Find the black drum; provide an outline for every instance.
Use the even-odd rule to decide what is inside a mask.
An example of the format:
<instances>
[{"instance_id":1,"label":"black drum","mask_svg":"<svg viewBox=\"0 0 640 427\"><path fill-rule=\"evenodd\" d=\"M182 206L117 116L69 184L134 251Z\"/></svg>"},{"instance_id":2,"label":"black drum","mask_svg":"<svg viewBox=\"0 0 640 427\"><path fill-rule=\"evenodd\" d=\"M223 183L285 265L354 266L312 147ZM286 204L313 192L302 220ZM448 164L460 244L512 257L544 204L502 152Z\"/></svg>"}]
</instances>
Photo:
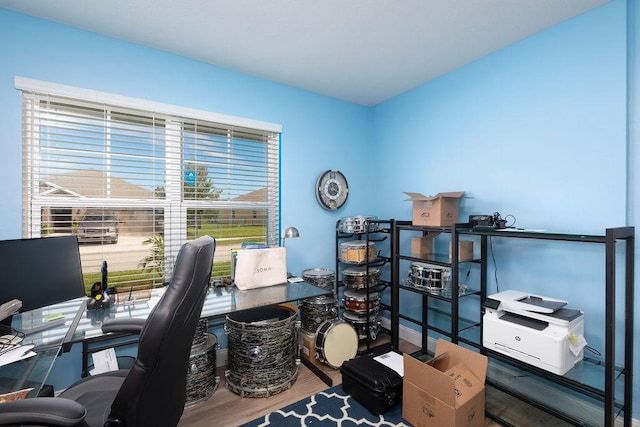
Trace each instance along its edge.
<instances>
[{"instance_id":1,"label":"black drum","mask_svg":"<svg viewBox=\"0 0 640 427\"><path fill-rule=\"evenodd\" d=\"M361 289L369 287L373 287L379 284L380 276L379 268L374 267L358 266L356 267L351 267L343 269L343 283L347 286L353 289Z\"/></svg>"},{"instance_id":2,"label":"black drum","mask_svg":"<svg viewBox=\"0 0 640 427\"><path fill-rule=\"evenodd\" d=\"M377 314L369 314L367 318L366 312L365 314L357 313L353 311L345 310L343 313L343 319L352 325L357 332L359 339L363 340L368 338L374 342L377 338L380 324L380 320L378 319Z\"/></svg>"},{"instance_id":3,"label":"black drum","mask_svg":"<svg viewBox=\"0 0 640 427\"><path fill-rule=\"evenodd\" d=\"M322 296L320 297L308 298L302 301L300 306L301 326L302 331L315 334L319 326L325 321L337 318L338 312L338 307L336 299L330 297Z\"/></svg>"},{"instance_id":4,"label":"black drum","mask_svg":"<svg viewBox=\"0 0 640 427\"><path fill-rule=\"evenodd\" d=\"M310 269L303 270L303 277L304 281L315 285L325 290L330 291L335 293L335 272L332 270L321 268L314 268Z\"/></svg>"},{"instance_id":5,"label":"black drum","mask_svg":"<svg viewBox=\"0 0 640 427\"><path fill-rule=\"evenodd\" d=\"M192 343L192 347L199 346L207 342L208 338L208 333L209 323L207 319L200 319L197 325L195 330L194 339Z\"/></svg>"},{"instance_id":6,"label":"black drum","mask_svg":"<svg viewBox=\"0 0 640 427\"><path fill-rule=\"evenodd\" d=\"M297 312L287 306L271 306L241 311L227 315L224 331L228 334L228 369L225 373L227 389L243 397L268 397L289 389L295 382L298 374L297 359L298 328Z\"/></svg>"},{"instance_id":7,"label":"black drum","mask_svg":"<svg viewBox=\"0 0 640 427\"><path fill-rule=\"evenodd\" d=\"M208 333L203 334L204 340L200 339L200 336L197 337L199 344L192 346L190 357L189 369L187 375L187 382L185 406L190 406L202 401L207 400L216 390L219 382L219 378L215 376L216 362L216 352L218 349L218 341L216 335Z\"/></svg>"}]
</instances>

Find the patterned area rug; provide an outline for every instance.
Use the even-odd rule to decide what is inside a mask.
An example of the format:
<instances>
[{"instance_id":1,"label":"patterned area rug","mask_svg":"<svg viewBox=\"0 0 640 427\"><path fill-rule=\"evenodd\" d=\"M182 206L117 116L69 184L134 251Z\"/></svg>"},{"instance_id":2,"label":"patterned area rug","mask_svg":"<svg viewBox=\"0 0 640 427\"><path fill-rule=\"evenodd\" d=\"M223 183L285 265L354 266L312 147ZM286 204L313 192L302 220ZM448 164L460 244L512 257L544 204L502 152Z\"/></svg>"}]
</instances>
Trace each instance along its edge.
<instances>
[{"instance_id":1,"label":"patterned area rug","mask_svg":"<svg viewBox=\"0 0 640 427\"><path fill-rule=\"evenodd\" d=\"M338 385L274 412L245 424L240 427L249 427L274 426L283 427L306 426L322 427L337 426L343 427L368 426L411 426L402 420L402 404L397 404L381 415L374 415L352 398Z\"/></svg>"}]
</instances>

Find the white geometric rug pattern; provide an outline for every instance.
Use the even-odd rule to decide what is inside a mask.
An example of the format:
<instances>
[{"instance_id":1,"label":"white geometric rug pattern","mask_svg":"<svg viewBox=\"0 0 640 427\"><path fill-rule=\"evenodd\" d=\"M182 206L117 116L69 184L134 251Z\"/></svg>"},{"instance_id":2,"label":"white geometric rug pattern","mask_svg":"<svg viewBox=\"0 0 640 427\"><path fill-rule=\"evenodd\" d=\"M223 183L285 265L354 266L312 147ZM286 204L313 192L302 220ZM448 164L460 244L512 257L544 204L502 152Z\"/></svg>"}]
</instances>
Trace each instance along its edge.
<instances>
[{"instance_id":1,"label":"white geometric rug pattern","mask_svg":"<svg viewBox=\"0 0 640 427\"><path fill-rule=\"evenodd\" d=\"M336 387L323 392L318 393L305 400L310 400L303 407L299 404L295 404L283 409L275 411L267 415L263 419L257 420L249 424L259 427L282 425L284 419L287 425L298 425L295 421L299 419L299 426L336 426L340 427L363 426L390 427L411 427L409 425L397 420L397 414L391 419L385 418L385 414L373 415L356 402L353 404L359 407L355 409L350 403L355 401L350 396L335 392ZM327 407L327 402L331 402L331 410L323 410L318 407ZM337 389L343 393L341 388Z\"/></svg>"}]
</instances>

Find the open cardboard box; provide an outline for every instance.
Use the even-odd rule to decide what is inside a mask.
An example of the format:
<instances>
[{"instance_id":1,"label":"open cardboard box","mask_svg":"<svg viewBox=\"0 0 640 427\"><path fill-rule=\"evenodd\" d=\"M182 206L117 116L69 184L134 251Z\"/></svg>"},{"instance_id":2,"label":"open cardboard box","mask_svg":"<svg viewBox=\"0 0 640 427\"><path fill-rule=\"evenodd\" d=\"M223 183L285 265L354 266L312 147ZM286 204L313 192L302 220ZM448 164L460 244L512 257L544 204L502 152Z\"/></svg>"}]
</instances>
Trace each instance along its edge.
<instances>
[{"instance_id":1,"label":"open cardboard box","mask_svg":"<svg viewBox=\"0 0 640 427\"><path fill-rule=\"evenodd\" d=\"M416 427L440 427L444 426L459 427L480 427L484 425L485 415L485 381L488 363L487 357L446 341L439 339L437 343L435 357L426 363L404 353L404 375L402 417Z\"/></svg>"},{"instance_id":2,"label":"open cardboard box","mask_svg":"<svg viewBox=\"0 0 640 427\"><path fill-rule=\"evenodd\" d=\"M408 192L403 192L410 197L408 200L413 202L412 218L412 224L419 226L451 226L458 222L458 211L460 199L465 193L459 190L458 192L449 192L439 193L434 196L425 196L420 193Z\"/></svg>"}]
</instances>

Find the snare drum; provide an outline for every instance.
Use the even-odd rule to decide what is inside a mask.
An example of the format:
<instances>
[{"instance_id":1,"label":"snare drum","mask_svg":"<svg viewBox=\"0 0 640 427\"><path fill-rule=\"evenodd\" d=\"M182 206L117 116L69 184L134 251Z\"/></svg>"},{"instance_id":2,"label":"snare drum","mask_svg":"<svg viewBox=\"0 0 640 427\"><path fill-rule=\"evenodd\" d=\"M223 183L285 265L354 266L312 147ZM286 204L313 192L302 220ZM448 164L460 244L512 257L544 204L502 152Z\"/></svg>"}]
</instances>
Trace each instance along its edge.
<instances>
[{"instance_id":1,"label":"snare drum","mask_svg":"<svg viewBox=\"0 0 640 427\"><path fill-rule=\"evenodd\" d=\"M367 339L367 335L374 342L377 338L377 334L379 329L380 321L375 314L368 314L368 329L367 326L367 314L362 315L362 314L351 311L343 311L343 319L348 322L354 327L358 334L359 339Z\"/></svg>"},{"instance_id":2,"label":"snare drum","mask_svg":"<svg viewBox=\"0 0 640 427\"><path fill-rule=\"evenodd\" d=\"M345 263L360 264L367 261L367 255L370 262L376 258L376 250L375 243L373 242L357 241L349 241L340 243L340 247L339 260Z\"/></svg>"},{"instance_id":3,"label":"snare drum","mask_svg":"<svg viewBox=\"0 0 640 427\"><path fill-rule=\"evenodd\" d=\"M333 270L326 269L322 268L313 268L311 269L307 269L303 271L303 279L307 282L315 285L325 290L334 292L335 280L335 274Z\"/></svg>"},{"instance_id":4,"label":"snare drum","mask_svg":"<svg viewBox=\"0 0 640 427\"><path fill-rule=\"evenodd\" d=\"M319 328L316 334L315 345L317 358L324 363L335 369L339 369L343 362L354 358L357 353L359 342L357 333L351 324L340 319L332 319L324 322Z\"/></svg>"},{"instance_id":5,"label":"snare drum","mask_svg":"<svg viewBox=\"0 0 640 427\"><path fill-rule=\"evenodd\" d=\"M369 292L367 301L367 291L349 290L345 290L343 300L344 306L346 310L350 310L357 313L378 313L380 301L380 297L378 292Z\"/></svg>"},{"instance_id":6,"label":"snare drum","mask_svg":"<svg viewBox=\"0 0 640 427\"><path fill-rule=\"evenodd\" d=\"M341 218L338 227L338 231L343 233L354 234L359 234L367 232L376 232L379 228L379 224L370 222L371 221L375 221L378 219L377 216L354 216L352 217L347 217Z\"/></svg>"},{"instance_id":7,"label":"snare drum","mask_svg":"<svg viewBox=\"0 0 640 427\"><path fill-rule=\"evenodd\" d=\"M442 288L442 281L443 269L433 267L425 264L415 262L411 264L409 271L409 281L416 287L430 291L430 292L439 293Z\"/></svg>"},{"instance_id":8,"label":"snare drum","mask_svg":"<svg viewBox=\"0 0 640 427\"><path fill-rule=\"evenodd\" d=\"M337 318L338 310L336 299L324 296L320 297L309 298L302 300L300 308L301 322L301 329L306 332L313 334L315 334L319 326L325 321Z\"/></svg>"},{"instance_id":9,"label":"snare drum","mask_svg":"<svg viewBox=\"0 0 640 427\"><path fill-rule=\"evenodd\" d=\"M360 289L368 287L373 287L378 285L380 277L379 269L375 267L369 267L367 276L367 268L362 266L352 267L343 269L343 283L347 286L354 289Z\"/></svg>"},{"instance_id":10,"label":"snare drum","mask_svg":"<svg viewBox=\"0 0 640 427\"><path fill-rule=\"evenodd\" d=\"M284 391L293 385L298 376L297 357L298 335L297 312L285 305L279 305L245 310L227 315L224 332L228 334L228 369L225 373L227 389L243 397L268 397Z\"/></svg>"}]
</instances>

